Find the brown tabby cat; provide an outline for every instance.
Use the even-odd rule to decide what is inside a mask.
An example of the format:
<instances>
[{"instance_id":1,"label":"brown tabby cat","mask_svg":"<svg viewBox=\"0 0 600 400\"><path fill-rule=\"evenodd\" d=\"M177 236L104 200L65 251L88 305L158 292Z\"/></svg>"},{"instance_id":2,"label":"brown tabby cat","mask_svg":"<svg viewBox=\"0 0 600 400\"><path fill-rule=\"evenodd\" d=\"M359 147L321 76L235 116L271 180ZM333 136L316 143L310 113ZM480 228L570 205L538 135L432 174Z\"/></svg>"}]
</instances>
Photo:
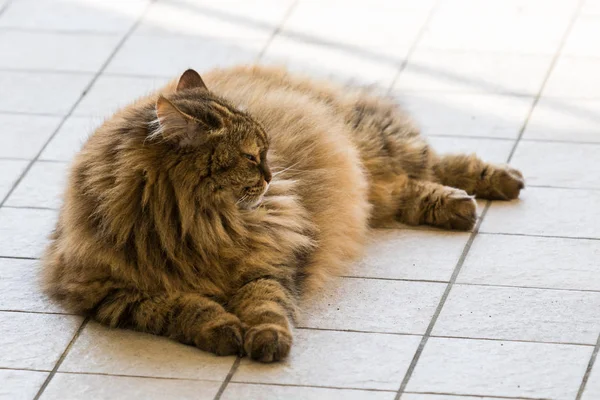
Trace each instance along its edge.
<instances>
[{"instance_id":1,"label":"brown tabby cat","mask_svg":"<svg viewBox=\"0 0 600 400\"><path fill-rule=\"evenodd\" d=\"M296 299L359 254L369 227L395 220L411 225L426 224L449 229L471 230L476 220L476 205L472 195L488 199L515 199L523 187L522 174L510 167L485 163L474 156L437 156L398 107L390 101L366 93L290 75L283 70L260 67L241 67L210 72L205 77L210 91L196 72L188 69L176 82L116 113L92 135L74 161L60 217L44 260L47 290L71 311L86 314L111 327L124 327L169 337L219 355L244 354L266 363L287 357L292 341L291 323L297 311Z\"/></svg>"}]
</instances>

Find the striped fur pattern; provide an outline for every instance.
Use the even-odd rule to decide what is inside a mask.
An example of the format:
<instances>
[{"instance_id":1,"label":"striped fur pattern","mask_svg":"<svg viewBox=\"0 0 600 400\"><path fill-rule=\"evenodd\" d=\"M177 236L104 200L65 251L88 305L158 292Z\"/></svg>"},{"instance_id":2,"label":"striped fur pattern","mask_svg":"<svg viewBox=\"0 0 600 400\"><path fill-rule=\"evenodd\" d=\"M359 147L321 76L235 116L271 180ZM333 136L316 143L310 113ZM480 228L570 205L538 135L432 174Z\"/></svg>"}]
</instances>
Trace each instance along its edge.
<instances>
[{"instance_id":1,"label":"striped fur pattern","mask_svg":"<svg viewBox=\"0 0 600 400\"><path fill-rule=\"evenodd\" d=\"M487 164L474 156L437 156L407 117L394 103L361 90L348 89L291 75L282 69L251 66L211 71L202 78L193 70L186 71L179 80L117 112L93 133L73 162L59 220L44 258L44 280L47 291L70 311L88 315L110 327L122 327L165 336L219 355L243 354L262 362L280 361L289 353L299 297L322 286L328 276L339 274L347 263L359 256L370 226L380 226L391 221L470 230L476 219L473 195L493 199L515 199L523 185L521 173L507 166Z\"/></svg>"}]
</instances>

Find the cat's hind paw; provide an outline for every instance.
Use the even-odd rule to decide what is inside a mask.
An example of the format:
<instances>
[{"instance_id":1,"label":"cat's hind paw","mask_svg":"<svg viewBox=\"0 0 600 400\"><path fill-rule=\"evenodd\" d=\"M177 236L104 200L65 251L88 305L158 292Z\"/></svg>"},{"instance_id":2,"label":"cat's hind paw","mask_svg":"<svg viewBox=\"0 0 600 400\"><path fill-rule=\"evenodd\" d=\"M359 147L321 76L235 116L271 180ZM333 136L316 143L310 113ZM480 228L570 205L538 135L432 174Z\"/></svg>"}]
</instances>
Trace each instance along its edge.
<instances>
[{"instance_id":1,"label":"cat's hind paw","mask_svg":"<svg viewBox=\"0 0 600 400\"><path fill-rule=\"evenodd\" d=\"M244 347L247 355L251 358L258 361L266 363L279 361L287 357L291 348L292 340L292 336L288 329L275 324L261 324L252 327L246 332L244 340Z\"/></svg>"},{"instance_id":2,"label":"cat's hind paw","mask_svg":"<svg viewBox=\"0 0 600 400\"><path fill-rule=\"evenodd\" d=\"M477 217L476 211L477 205L473 197L467 194L465 191L457 189L452 189L447 195L442 209L438 218L438 226L448 229L457 230L463 230L467 231L472 229L476 223Z\"/></svg>"},{"instance_id":3,"label":"cat's hind paw","mask_svg":"<svg viewBox=\"0 0 600 400\"><path fill-rule=\"evenodd\" d=\"M487 178L488 182L487 184L488 188L484 196L478 196L492 200L512 200L518 198L521 190L525 187L525 182L522 173L518 170L507 165L495 165Z\"/></svg>"}]
</instances>

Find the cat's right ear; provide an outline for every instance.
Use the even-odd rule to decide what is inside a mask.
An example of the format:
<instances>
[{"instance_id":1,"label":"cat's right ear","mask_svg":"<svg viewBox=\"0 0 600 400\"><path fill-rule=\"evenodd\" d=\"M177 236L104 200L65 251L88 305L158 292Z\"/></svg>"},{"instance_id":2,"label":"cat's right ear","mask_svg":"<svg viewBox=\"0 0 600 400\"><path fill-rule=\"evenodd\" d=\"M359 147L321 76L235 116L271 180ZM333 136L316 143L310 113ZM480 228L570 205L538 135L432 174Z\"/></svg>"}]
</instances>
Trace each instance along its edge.
<instances>
[{"instance_id":1,"label":"cat's right ear","mask_svg":"<svg viewBox=\"0 0 600 400\"><path fill-rule=\"evenodd\" d=\"M177 86L176 91L179 91L189 89L195 89L199 88L201 89L208 90L205 84L200 75L196 71L192 69L188 69L183 73L179 79Z\"/></svg>"}]
</instances>

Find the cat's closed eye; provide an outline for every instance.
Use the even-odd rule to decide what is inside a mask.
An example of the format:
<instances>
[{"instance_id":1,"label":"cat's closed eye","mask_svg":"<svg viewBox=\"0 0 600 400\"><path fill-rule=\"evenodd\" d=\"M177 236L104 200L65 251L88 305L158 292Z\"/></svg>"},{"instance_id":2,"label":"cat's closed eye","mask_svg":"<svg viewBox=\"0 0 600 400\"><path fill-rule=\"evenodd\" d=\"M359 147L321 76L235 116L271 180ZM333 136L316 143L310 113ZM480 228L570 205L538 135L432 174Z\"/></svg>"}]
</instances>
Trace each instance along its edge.
<instances>
[{"instance_id":1,"label":"cat's closed eye","mask_svg":"<svg viewBox=\"0 0 600 400\"><path fill-rule=\"evenodd\" d=\"M241 154L246 158L255 163L257 163L258 162L256 157L250 154L245 153Z\"/></svg>"}]
</instances>

